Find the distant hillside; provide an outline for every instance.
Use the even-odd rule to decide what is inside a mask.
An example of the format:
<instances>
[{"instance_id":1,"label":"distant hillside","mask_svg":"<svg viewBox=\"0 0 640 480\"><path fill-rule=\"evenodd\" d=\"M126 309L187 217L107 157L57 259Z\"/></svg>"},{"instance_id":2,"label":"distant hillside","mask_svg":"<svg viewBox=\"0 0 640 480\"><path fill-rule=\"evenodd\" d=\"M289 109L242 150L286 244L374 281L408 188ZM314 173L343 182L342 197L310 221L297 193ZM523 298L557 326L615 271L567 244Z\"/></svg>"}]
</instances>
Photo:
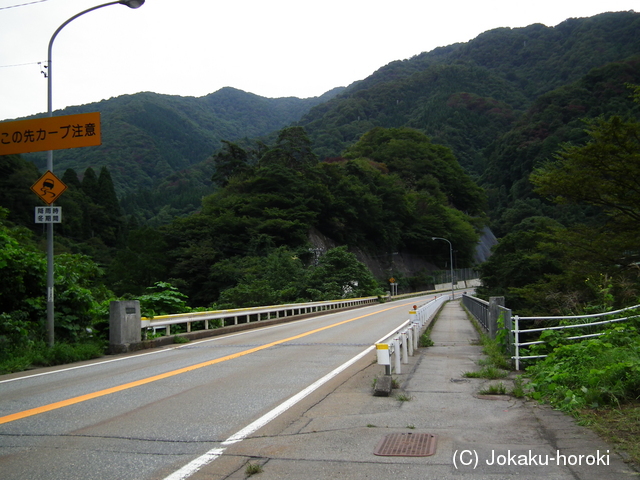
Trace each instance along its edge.
<instances>
[{"instance_id":1,"label":"distant hillside","mask_svg":"<svg viewBox=\"0 0 640 480\"><path fill-rule=\"evenodd\" d=\"M267 99L228 87L202 98L143 93L115 98L95 104L71 108L62 113L73 113L97 110L103 113L104 140L101 147L70 150L56 153L55 165L58 172L70 167L81 173L89 166L96 169L108 166L125 213L144 212L141 219L155 224L166 223L173 217L190 213L199 208L201 198L213 191L209 180L214 170L211 154L219 150L222 140L232 141L248 148L255 147L255 139L275 140L274 133L285 126L296 125L304 127L312 142L313 150L321 160L339 157L365 133L376 127L392 128L409 127L425 133L433 142L450 148L463 168L490 190L492 216L502 215L517 199L528 198L526 175L541 157L529 158L529 153L506 145L531 117L531 110L546 95L587 78L593 70L614 62L627 62L640 52L640 13L618 12L565 21L553 28L537 24L522 28L499 28L483 33L472 41L443 47L386 65L370 76L347 87L335 89L320 97L302 100L295 98ZM587 115L616 113L624 101L612 100ZM550 107L545 114L558 116L551 123L563 123L566 116ZM579 128L581 110L575 110L570 118L574 130ZM45 155L29 155L42 170ZM619 96L621 77L613 81L617 87L609 93ZM545 142L544 155L553 153L552 142ZM606 69L597 74L605 77L615 71ZM514 191L522 184L526 191ZM599 82L606 88L607 78ZM585 95L594 94L587 87Z\"/></svg>"},{"instance_id":2,"label":"distant hillside","mask_svg":"<svg viewBox=\"0 0 640 480\"><path fill-rule=\"evenodd\" d=\"M341 88L335 89L320 97L304 99L294 98L266 98L228 87L201 98L164 95L147 92L113 98L99 102L65 109L55 113L60 115L98 111L102 113L103 144L99 147L83 148L57 152L55 156L55 171L62 173L68 168L81 172L90 166L96 169L106 166L112 174L116 190L120 196L142 189L157 186L160 180L206 159L219 148L221 140L235 140L264 136L296 121L312 107L327 100L339 92ZM35 162L40 169L44 169L46 163L44 154L31 154L24 157Z\"/></svg>"},{"instance_id":3,"label":"distant hillside","mask_svg":"<svg viewBox=\"0 0 640 480\"><path fill-rule=\"evenodd\" d=\"M493 229L497 236L503 236L521 221L531 216L544 215L560 221L565 225L584 220L582 216L589 213L573 207L551 205L542 201L534 194L528 177L534 168L551 159L564 143L569 142L578 145L587 141L586 121L600 117L608 118L612 115L640 119L640 105L632 100L628 84L640 85L640 54L622 62L614 62L593 70L577 81L542 95L533 104L503 136L486 150L487 165L480 182L489 195Z\"/></svg>"},{"instance_id":4,"label":"distant hillside","mask_svg":"<svg viewBox=\"0 0 640 480\"><path fill-rule=\"evenodd\" d=\"M579 79L592 69L613 61L621 61L640 52L640 14L632 12L619 12L598 15L590 18L570 19L553 28L538 24L516 29L500 28L486 32L469 42L436 49L403 61L395 61L381 68L369 77L351 86L335 98L314 108L297 123L306 128L320 157L336 157L363 134L375 126L392 127L408 126L422 130L435 142L451 147L462 165L472 173L481 174L485 166L483 150L509 130L519 116L540 95Z\"/></svg>"}]
</instances>

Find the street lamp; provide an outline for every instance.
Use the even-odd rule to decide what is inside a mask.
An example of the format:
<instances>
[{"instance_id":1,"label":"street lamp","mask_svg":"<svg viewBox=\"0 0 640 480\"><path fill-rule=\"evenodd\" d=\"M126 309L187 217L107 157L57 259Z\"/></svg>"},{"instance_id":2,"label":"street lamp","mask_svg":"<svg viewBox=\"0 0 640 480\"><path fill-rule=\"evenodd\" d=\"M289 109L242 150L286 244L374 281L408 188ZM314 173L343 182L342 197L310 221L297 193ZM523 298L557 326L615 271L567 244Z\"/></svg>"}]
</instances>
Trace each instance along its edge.
<instances>
[{"instance_id":1,"label":"street lamp","mask_svg":"<svg viewBox=\"0 0 640 480\"><path fill-rule=\"evenodd\" d=\"M439 237L432 237L432 240L441 240L445 241L449 244L450 250L450 260L451 282L451 289L452 297L451 299L453 302L454 298L454 287L453 266L453 251L451 242L447 239Z\"/></svg>"},{"instance_id":2,"label":"street lamp","mask_svg":"<svg viewBox=\"0 0 640 480\"><path fill-rule=\"evenodd\" d=\"M53 346L54 342L54 260L53 223L47 223L47 320L48 342L49 346ZM145 0L120 0L98 5L78 13L61 24L51 37L48 47L47 72L48 88L48 117L53 117L52 100L52 49L54 41L60 31L73 20L87 13L100 8L112 5L120 4L125 5L133 9L137 9L144 4ZM47 151L47 169L53 173L53 150Z\"/></svg>"}]
</instances>

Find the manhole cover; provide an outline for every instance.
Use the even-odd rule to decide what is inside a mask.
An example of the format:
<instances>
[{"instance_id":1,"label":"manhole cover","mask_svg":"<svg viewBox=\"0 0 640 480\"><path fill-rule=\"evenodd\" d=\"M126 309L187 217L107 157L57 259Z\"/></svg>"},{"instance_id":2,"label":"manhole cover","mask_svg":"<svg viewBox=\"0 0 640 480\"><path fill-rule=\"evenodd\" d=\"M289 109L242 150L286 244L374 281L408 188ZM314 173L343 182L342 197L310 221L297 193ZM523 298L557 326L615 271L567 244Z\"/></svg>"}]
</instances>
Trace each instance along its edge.
<instances>
[{"instance_id":1,"label":"manhole cover","mask_svg":"<svg viewBox=\"0 0 640 480\"><path fill-rule=\"evenodd\" d=\"M379 442L374 451L374 454L380 456L411 456L415 457L422 456L429 456L434 454L436 450L436 436L431 434L398 433L400 434L391 434L386 436Z\"/></svg>"}]
</instances>

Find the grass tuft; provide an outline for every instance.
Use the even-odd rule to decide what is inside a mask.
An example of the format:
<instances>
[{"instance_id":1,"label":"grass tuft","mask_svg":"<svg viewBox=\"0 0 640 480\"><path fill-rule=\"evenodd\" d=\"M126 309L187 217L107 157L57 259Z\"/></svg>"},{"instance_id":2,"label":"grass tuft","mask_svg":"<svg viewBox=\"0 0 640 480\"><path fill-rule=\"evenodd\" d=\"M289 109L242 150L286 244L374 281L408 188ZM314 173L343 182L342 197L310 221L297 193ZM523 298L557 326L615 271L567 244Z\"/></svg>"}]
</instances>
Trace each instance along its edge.
<instances>
[{"instance_id":1,"label":"grass tuft","mask_svg":"<svg viewBox=\"0 0 640 480\"><path fill-rule=\"evenodd\" d=\"M478 371L463 372L463 376L467 378L497 379L504 378L508 376L508 372L492 365L488 365L490 366L485 366Z\"/></svg>"},{"instance_id":2,"label":"grass tuft","mask_svg":"<svg viewBox=\"0 0 640 480\"><path fill-rule=\"evenodd\" d=\"M256 463L248 463L245 469L245 473L247 476L251 476L255 474L262 473L263 469L261 465Z\"/></svg>"},{"instance_id":3,"label":"grass tuft","mask_svg":"<svg viewBox=\"0 0 640 480\"><path fill-rule=\"evenodd\" d=\"M395 397L398 401L405 402L410 401L414 398L413 397L404 393L399 393L395 395Z\"/></svg>"},{"instance_id":4,"label":"grass tuft","mask_svg":"<svg viewBox=\"0 0 640 480\"><path fill-rule=\"evenodd\" d=\"M485 389L479 391L478 393L482 395L506 395L507 391L506 386L501 381L499 384L495 384L489 385L489 387Z\"/></svg>"}]
</instances>

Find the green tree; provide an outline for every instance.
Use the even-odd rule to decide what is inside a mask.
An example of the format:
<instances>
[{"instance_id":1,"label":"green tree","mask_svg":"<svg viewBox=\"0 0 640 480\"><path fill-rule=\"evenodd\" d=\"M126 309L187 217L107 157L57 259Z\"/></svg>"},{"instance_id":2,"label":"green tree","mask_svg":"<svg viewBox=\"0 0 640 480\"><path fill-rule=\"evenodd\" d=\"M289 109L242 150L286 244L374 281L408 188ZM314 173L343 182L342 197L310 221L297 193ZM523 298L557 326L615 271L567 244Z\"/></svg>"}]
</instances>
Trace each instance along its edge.
<instances>
[{"instance_id":1,"label":"green tree","mask_svg":"<svg viewBox=\"0 0 640 480\"><path fill-rule=\"evenodd\" d=\"M23 349L28 349L45 339L46 299L46 255L40 251L32 233L23 227L17 227L5 220L9 213L0 206L0 313L0 356ZM56 289L55 315L56 337L57 341L76 341L87 339L92 333L88 331L105 319L101 304L114 296L101 283L101 269L89 258L82 255L62 254L55 257L54 274Z\"/></svg>"},{"instance_id":2,"label":"green tree","mask_svg":"<svg viewBox=\"0 0 640 480\"><path fill-rule=\"evenodd\" d=\"M101 169L97 182L97 188L99 203L107 209L108 209L109 215L115 218L120 217L122 214L111 175L108 169L104 165Z\"/></svg>"},{"instance_id":3,"label":"green tree","mask_svg":"<svg viewBox=\"0 0 640 480\"><path fill-rule=\"evenodd\" d=\"M531 177L538 193L559 203L582 203L596 206L603 209L611 219L611 224L621 230L630 228L636 230L640 220L640 123L633 120L626 121L616 116L608 120L598 119L586 130L590 138L587 144L582 146L565 145L557 156L555 161L547 163L534 171Z\"/></svg>"},{"instance_id":4,"label":"green tree","mask_svg":"<svg viewBox=\"0 0 640 480\"><path fill-rule=\"evenodd\" d=\"M236 175L246 172L250 169L250 153L245 150L238 145L229 141L223 140L223 149L214 156L214 160L215 172L212 177L212 181L222 187L226 186L231 178Z\"/></svg>"},{"instance_id":5,"label":"green tree","mask_svg":"<svg viewBox=\"0 0 640 480\"><path fill-rule=\"evenodd\" d=\"M75 254L62 254L55 257L54 279L56 291L55 308L55 333L57 341L79 342L87 339L97 333L106 339L107 330L106 311L103 305L115 296L102 283L103 270L88 256Z\"/></svg>"},{"instance_id":6,"label":"green tree","mask_svg":"<svg viewBox=\"0 0 640 480\"><path fill-rule=\"evenodd\" d=\"M275 145L264 153L259 162L262 166L276 163L295 171L304 172L315 165L318 161L317 156L313 153L311 142L307 135L303 127L289 127L280 131Z\"/></svg>"},{"instance_id":7,"label":"green tree","mask_svg":"<svg viewBox=\"0 0 640 480\"><path fill-rule=\"evenodd\" d=\"M138 297L142 316L151 317L158 315L168 315L188 312L190 309L187 304L188 297L171 284L167 282L156 282L155 284L146 288L144 294Z\"/></svg>"},{"instance_id":8,"label":"green tree","mask_svg":"<svg viewBox=\"0 0 640 480\"><path fill-rule=\"evenodd\" d=\"M82 185L75 170L71 168L67 168L62 176L62 180L68 188L75 188L80 189Z\"/></svg>"},{"instance_id":9,"label":"green tree","mask_svg":"<svg viewBox=\"0 0 640 480\"><path fill-rule=\"evenodd\" d=\"M319 259L318 266L309 268L306 284L307 295L318 300L323 299L354 298L368 296L381 295L382 291L374 277L365 265L358 260L354 254L348 251L346 246L342 246L330 250Z\"/></svg>"},{"instance_id":10,"label":"green tree","mask_svg":"<svg viewBox=\"0 0 640 480\"><path fill-rule=\"evenodd\" d=\"M307 300L301 298L305 268L299 257L288 248L283 246L276 249L265 258L253 257L253 261L248 264L251 268L245 268L243 272L237 271L242 277L237 285L222 292L218 302L220 306L229 308L234 307L272 305Z\"/></svg>"},{"instance_id":11,"label":"green tree","mask_svg":"<svg viewBox=\"0 0 640 480\"><path fill-rule=\"evenodd\" d=\"M5 220L10 213L0 206L0 357L4 357L10 349L25 348L41 337L44 328L43 315L46 306L44 301L46 270L46 260L41 252L37 249L30 232L23 227L16 227Z\"/></svg>"},{"instance_id":12,"label":"green tree","mask_svg":"<svg viewBox=\"0 0 640 480\"><path fill-rule=\"evenodd\" d=\"M576 314L597 304L601 307L625 306L637 302L640 285L637 268L640 257L637 241L640 230L640 138L640 123L634 120L624 120L617 115L607 120L601 118L588 122L588 141L581 145L565 144L552 161L547 162L535 169L530 178L539 194L559 204L586 206L600 212L587 222L573 224L565 228L557 226L542 237L530 237L536 244L518 248L525 254L512 253L517 259L514 265L526 265L527 259L539 259L538 266L548 265L526 281L507 289L523 300L522 306L536 313ZM508 248L510 237L508 234L500 243L493 257L482 268L485 287L499 283L503 286L509 286L507 279L520 277L511 269L510 275L493 267L499 264L508 265L510 256L503 253ZM526 237L516 241L526 241ZM605 296L611 300L604 301Z\"/></svg>"},{"instance_id":13,"label":"green tree","mask_svg":"<svg viewBox=\"0 0 640 480\"><path fill-rule=\"evenodd\" d=\"M21 156L15 155L7 155L5 156L0 156L0 206L8 209L7 216L8 220L20 225L26 226L31 229L35 229L34 222L34 207L43 205L42 201L29 189L33 185L40 176L40 174L34 164L25 160Z\"/></svg>"},{"instance_id":14,"label":"green tree","mask_svg":"<svg viewBox=\"0 0 640 480\"><path fill-rule=\"evenodd\" d=\"M129 231L126 247L118 250L113 261L107 269L107 280L110 287L118 296L127 294L136 295L142 294L146 288L152 287L155 283L167 278L168 274L167 244L164 236L159 230L147 226Z\"/></svg>"},{"instance_id":15,"label":"green tree","mask_svg":"<svg viewBox=\"0 0 640 480\"><path fill-rule=\"evenodd\" d=\"M433 144L426 135L416 130L408 128L392 128L386 129L377 127L371 130L344 153L345 158L365 157L386 165L391 173L396 173L408 188L427 191L436 196L440 193L444 194L451 205L458 209L476 215L483 214L487 202L482 189L474 183L464 171L449 148Z\"/></svg>"},{"instance_id":16,"label":"green tree","mask_svg":"<svg viewBox=\"0 0 640 480\"><path fill-rule=\"evenodd\" d=\"M89 167L85 170L81 184L84 192L93 202L99 202L99 193L98 178L93 168Z\"/></svg>"},{"instance_id":17,"label":"green tree","mask_svg":"<svg viewBox=\"0 0 640 480\"><path fill-rule=\"evenodd\" d=\"M533 217L524 220L519 224L494 247L491 257L478 267L483 284L476 289L479 297L487 299L492 296L504 296L506 305L523 315L523 309L533 308L529 302L518 293L518 289L533 284L546 281L549 275L562 273L562 267L557 257L551 251L543 248L544 242L549 240L555 231L563 227L557 222L546 217Z\"/></svg>"}]
</instances>

